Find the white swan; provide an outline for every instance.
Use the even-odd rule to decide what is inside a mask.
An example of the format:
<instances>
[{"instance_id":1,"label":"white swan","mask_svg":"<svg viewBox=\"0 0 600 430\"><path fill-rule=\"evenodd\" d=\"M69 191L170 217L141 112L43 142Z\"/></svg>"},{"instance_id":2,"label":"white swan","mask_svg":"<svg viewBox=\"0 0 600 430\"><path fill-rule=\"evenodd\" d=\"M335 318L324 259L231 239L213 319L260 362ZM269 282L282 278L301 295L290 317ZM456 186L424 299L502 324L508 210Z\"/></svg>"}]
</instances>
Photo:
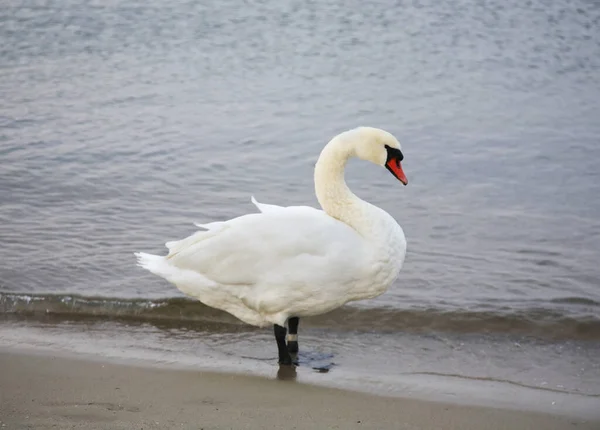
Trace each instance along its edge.
<instances>
[{"instance_id":1,"label":"white swan","mask_svg":"<svg viewBox=\"0 0 600 430\"><path fill-rule=\"evenodd\" d=\"M227 221L196 225L204 229L184 239L166 243L169 253L165 257L136 252L140 266L176 285L183 292L212 307L227 311L246 323L257 326L274 325L280 364L292 364L290 352L296 352L298 318L326 313L348 302L376 297L384 293L398 275L405 258L406 242L403 230L391 216L383 210L360 199L349 190L344 179L344 169L349 158L357 157L385 167L406 186L407 180L400 163L403 158L399 142L393 135L381 129L362 127L339 134L323 148L315 168L314 179L317 198L324 211L304 206L284 207L259 203L251 197L260 212L241 216ZM289 320L290 333L287 346L285 323Z\"/></svg>"}]
</instances>

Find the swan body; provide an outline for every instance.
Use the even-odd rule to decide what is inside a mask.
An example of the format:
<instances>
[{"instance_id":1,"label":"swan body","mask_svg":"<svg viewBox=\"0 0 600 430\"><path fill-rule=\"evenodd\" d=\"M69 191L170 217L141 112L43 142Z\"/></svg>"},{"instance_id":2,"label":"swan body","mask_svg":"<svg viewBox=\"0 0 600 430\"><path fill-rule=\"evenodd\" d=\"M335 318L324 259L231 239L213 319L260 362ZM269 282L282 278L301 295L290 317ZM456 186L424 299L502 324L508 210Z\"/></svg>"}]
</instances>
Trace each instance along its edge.
<instances>
[{"instance_id":1,"label":"swan body","mask_svg":"<svg viewBox=\"0 0 600 430\"><path fill-rule=\"evenodd\" d=\"M302 206L285 207L252 201L260 211L224 221L196 225L203 229L182 240L167 242L168 255L164 256L136 253L140 266L176 285L182 292L199 300L209 306L223 310L249 324L257 326L275 325L283 327L288 318L310 316L325 313L352 301L372 298L384 293L401 271L406 252L406 240L401 226L385 211L360 199L349 190L344 180L344 168L348 159L354 156L385 166L399 179L407 184L399 162L403 158L398 141L390 134L380 129L362 127L337 135L324 148L315 167L315 190L323 210Z\"/></svg>"}]
</instances>

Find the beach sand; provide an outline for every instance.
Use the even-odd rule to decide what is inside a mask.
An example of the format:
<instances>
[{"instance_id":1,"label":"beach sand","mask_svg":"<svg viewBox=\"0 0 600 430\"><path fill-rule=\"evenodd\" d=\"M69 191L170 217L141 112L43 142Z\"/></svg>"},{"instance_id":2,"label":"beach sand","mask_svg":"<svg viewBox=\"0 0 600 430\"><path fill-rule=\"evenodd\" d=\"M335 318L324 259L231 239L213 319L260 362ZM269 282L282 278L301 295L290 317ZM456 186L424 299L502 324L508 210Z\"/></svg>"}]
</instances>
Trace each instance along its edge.
<instances>
[{"instance_id":1,"label":"beach sand","mask_svg":"<svg viewBox=\"0 0 600 430\"><path fill-rule=\"evenodd\" d=\"M2 429L172 429L379 429L509 430L599 429L600 422L587 422L574 418L531 412L456 405L410 399L389 398L304 384L293 381L229 374L222 374L149 367L65 357L33 355L5 350L0 352L0 418Z\"/></svg>"}]
</instances>

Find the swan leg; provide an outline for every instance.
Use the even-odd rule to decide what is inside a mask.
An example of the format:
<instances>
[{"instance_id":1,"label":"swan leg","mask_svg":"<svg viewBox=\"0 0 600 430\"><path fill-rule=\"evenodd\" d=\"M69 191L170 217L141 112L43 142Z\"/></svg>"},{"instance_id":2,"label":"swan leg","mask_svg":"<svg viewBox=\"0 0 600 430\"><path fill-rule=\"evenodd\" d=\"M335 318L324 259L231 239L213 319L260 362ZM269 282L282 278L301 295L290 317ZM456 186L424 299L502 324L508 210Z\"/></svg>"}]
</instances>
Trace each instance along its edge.
<instances>
[{"instance_id":1,"label":"swan leg","mask_svg":"<svg viewBox=\"0 0 600 430\"><path fill-rule=\"evenodd\" d=\"M288 323L289 329L289 333L287 337L287 346L290 353L297 353L299 349L298 344L298 339L297 335L298 331L299 319L298 317L289 318Z\"/></svg>"},{"instance_id":2,"label":"swan leg","mask_svg":"<svg viewBox=\"0 0 600 430\"><path fill-rule=\"evenodd\" d=\"M278 348L279 364L286 365L292 365L292 359L289 352L288 348L286 344L286 328L275 324L274 327L274 332Z\"/></svg>"}]
</instances>

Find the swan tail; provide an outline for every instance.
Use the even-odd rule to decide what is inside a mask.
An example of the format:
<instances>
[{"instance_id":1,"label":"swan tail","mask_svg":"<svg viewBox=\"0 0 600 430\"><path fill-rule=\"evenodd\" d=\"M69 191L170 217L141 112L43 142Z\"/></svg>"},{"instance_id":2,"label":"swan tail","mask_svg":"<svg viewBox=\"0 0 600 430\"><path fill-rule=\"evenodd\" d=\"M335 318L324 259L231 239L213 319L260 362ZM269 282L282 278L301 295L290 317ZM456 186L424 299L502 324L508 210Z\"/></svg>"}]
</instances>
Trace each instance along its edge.
<instances>
[{"instance_id":1,"label":"swan tail","mask_svg":"<svg viewBox=\"0 0 600 430\"><path fill-rule=\"evenodd\" d=\"M137 265L147 270L156 275L164 278L170 281L172 280L174 273L173 273L175 268L168 263L166 257L140 252L134 253L137 259Z\"/></svg>"},{"instance_id":2,"label":"swan tail","mask_svg":"<svg viewBox=\"0 0 600 430\"><path fill-rule=\"evenodd\" d=\"M137 265L162 278L176 285L182 291L193 296L198 296L197 291L190 291L189 285L202 286L211 286L214 284L201 274L196 272L179 268L171 263L167 257L138 252L134 254L137 258Z\"/></svg>"}]
</instances>

